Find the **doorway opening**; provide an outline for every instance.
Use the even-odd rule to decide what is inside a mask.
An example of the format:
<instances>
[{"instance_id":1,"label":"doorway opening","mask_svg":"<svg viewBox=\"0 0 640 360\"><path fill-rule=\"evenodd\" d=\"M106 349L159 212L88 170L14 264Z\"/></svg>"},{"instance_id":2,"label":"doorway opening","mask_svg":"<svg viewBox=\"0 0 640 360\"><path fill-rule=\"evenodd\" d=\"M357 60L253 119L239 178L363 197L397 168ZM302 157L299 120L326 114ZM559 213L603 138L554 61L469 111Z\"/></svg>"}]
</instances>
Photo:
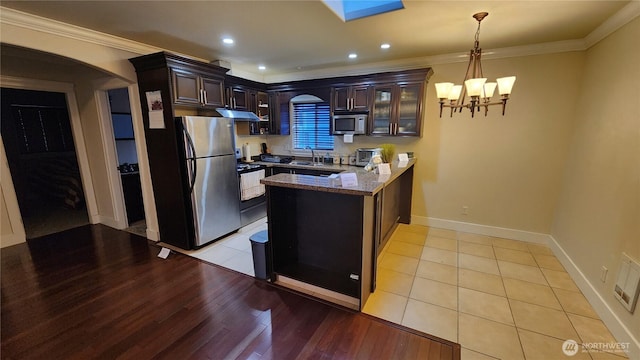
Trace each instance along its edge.
<instances>
[{"instance_id":1,"label":"doorway opening","mask_svg":"<svg viewBox=\"0 0 640 360\"><path fill-rule=\"evenodd\" d=\"M144 207L141 184L138 165L138 160L129 97L129 93L127 88L107 90L109 102L110 112L118 162L118 167L123 193L128 227L124 230L141 236L146 237L146 225Z\"/></svg>"},{"instance_id":2,"label":"doorway opening","mask_svg":"<svg viewBox=\"0 0 640 360\"><path fill-rule=\"evenodd\" d=\"M89 220L69 115L65 93L6 88L2 88L1 121L1 131L10 172L12 178L27 239L32 239L80 226L89 224Z\"/></svg>"}]
</instances>

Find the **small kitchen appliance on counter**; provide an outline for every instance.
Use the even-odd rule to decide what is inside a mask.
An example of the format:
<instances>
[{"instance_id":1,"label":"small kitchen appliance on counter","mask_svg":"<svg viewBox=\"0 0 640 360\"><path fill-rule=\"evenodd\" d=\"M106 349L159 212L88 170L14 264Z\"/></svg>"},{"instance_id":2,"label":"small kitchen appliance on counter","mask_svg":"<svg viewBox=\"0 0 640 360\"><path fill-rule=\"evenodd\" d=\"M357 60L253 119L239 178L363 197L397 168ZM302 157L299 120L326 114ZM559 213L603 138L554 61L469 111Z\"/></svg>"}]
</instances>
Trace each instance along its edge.
<instances>
[{"instance_id":1,"label":"small kitchen appliance on counter","mask_svg":"<svg viewBox=\"0 0 640 360\"><path fill-rule=\"evenodd\" d=\"M361 166L363 167L367 165L373 156L378 155L380 155L382 150L381 148L358 148L356 151L356 166Z\"/></svg>"}]
</instances>

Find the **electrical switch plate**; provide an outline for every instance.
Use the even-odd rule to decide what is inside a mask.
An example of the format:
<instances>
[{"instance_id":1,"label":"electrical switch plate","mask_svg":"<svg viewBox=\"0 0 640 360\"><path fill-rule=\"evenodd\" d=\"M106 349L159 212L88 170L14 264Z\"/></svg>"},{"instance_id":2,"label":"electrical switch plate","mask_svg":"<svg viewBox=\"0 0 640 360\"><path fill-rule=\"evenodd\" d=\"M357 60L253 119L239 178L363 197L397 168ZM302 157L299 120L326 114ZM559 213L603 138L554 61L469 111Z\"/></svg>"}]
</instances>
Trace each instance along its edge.
<instances>
[{"instance_id":1,"label":"electrical switch plate","mask_svg":"<svg viewBox=\"0 0 640 360\"><path fill-rule=\"evenodd\" d=\"M624 253L622 253L622 262L618 274L614 290L614 295L622 304L627 310L633 314L640 290L640 264L632 259Z\"/></svg>"},{"instance_id":2,"label":"electrical switch plate","mask_svg":"<svg viewBox=\"0 0 640 360\"><path fill-rule=\"evenodd\" d=\"M606 282L607 275L608 273L608 269L604 266L602 266L601 269L601 280L603 283Z\"/></svg>"}]
</instances>

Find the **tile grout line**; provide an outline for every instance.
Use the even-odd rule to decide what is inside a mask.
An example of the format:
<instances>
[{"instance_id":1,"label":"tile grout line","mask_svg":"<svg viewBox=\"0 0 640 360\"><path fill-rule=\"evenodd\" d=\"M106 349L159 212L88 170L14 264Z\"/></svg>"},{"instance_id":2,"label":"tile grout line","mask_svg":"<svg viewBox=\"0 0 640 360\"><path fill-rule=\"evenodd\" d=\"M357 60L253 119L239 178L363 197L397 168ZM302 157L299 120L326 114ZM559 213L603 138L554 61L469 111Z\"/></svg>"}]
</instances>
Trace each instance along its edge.
<instances>
[{"instance_id":1,"label":"tile grout line","mask_svg":"<svg viewBox=\"0 0 640 360\"><path fill-rule=\"evenodd\" d=\"M525 352L520 332L519 333L519 328L517 325L509 297L504 282L504 278L498 262L496 251L495 247L492 241L492 249L496 258L496 263L505 295L506 300L509 307L509 311L513 321L517 337L520 345L520 349L522 353L522 357L526 359L526 352Z\"/></svg>"}]
</instances>

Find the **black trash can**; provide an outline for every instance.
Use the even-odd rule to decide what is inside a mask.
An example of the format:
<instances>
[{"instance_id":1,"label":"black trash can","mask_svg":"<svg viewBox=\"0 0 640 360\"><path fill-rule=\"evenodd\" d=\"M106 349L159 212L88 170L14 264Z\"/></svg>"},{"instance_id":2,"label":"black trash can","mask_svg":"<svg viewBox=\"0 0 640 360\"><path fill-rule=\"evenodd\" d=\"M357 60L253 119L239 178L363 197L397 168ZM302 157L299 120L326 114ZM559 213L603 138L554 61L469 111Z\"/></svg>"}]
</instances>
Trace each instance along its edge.
<instances>
[{"instance_id":1,"label":"black trash can","mask_svg":"<svg viewBox=\"0 0 640 360\"><path fill-rule=\"evenodd\" d=\"M255 277L259 279L266 280L270 272L269 268L268 259L268 230L264 230L256 233L250 236L252 251Z\"/></svg>"}]
</instances>

